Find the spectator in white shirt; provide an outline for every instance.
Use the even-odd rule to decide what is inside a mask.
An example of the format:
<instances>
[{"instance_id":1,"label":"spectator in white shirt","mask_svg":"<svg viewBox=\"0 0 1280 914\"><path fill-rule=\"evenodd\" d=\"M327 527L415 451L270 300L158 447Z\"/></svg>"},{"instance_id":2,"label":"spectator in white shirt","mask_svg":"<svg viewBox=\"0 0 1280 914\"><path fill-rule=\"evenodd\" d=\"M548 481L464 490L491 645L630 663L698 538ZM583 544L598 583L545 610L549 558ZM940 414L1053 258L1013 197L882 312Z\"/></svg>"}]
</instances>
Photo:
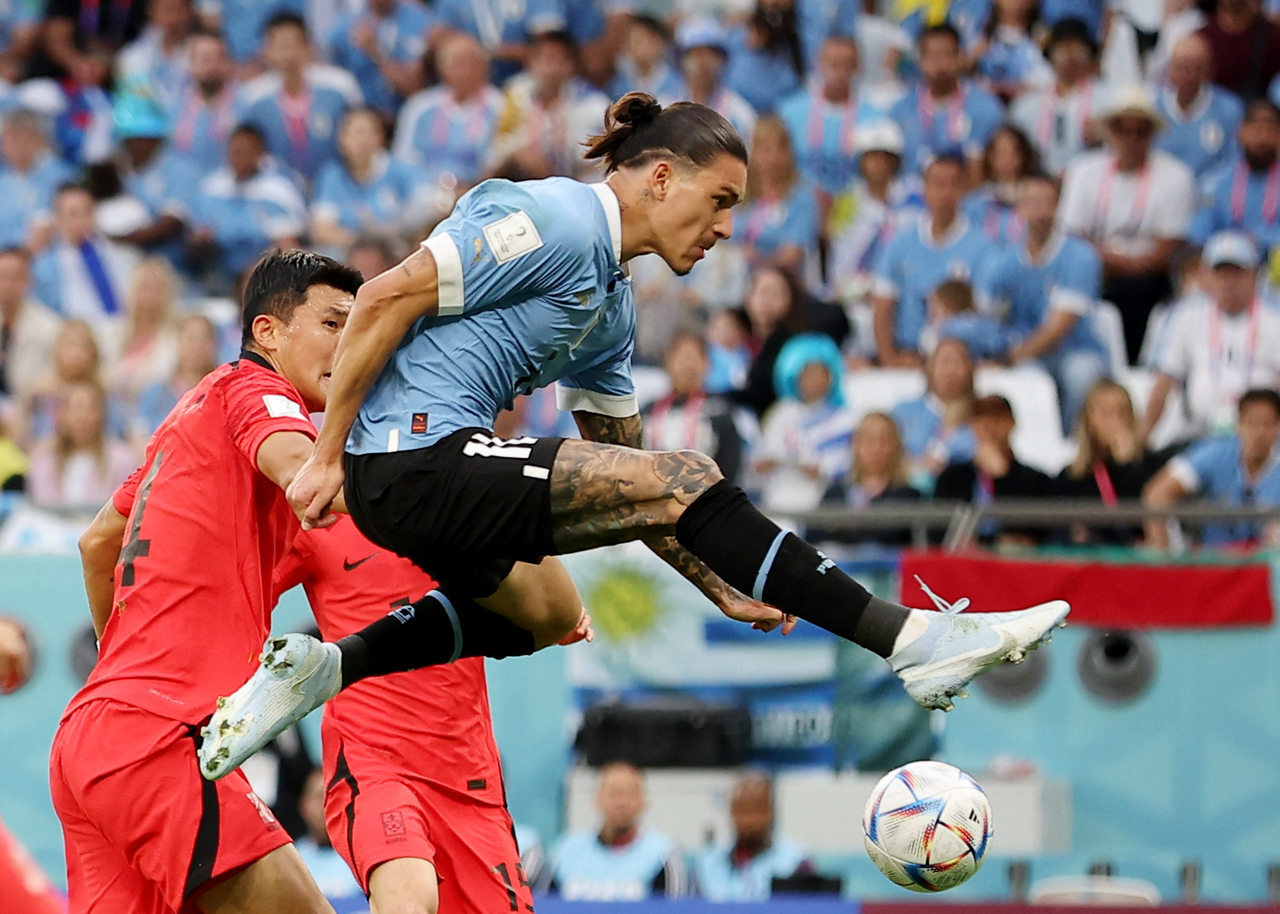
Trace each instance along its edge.
<instances>
[{"instance_id":1,"label":"spectator in white shirt","mask_svg":"<svg viewBox=\"0 0 1280 914\"><path fill-rule=\"evenodd\" d=\"M1152 148L1153 138L1163 121L1147 88L1136 85L1119 90L1111 100L1104 119L1108 149L1081 154L1066 170L1061 211L1063 229L1092 241L1101 256L1104 276L1102 298L1117 303L1122 313L1128 357L1132 363L1137 360L1150 310L1172 292L1170 272L1175 255L1187 236L1194 203L1194 182L1190 170L1176 158Z\"/></svg>"},{"instance_id":2,"label":"spectator in white shirt","mask_svg":"<svg viewBox=\"0 0 1280 914\"><path fill-rule=\"evenodd\" d=\"M1210 296L1184 300L1174 311L1162 345L1156 355L1157 381L1149 400L1142 427L1144 441L1164 413L1168 395L1175 385L1183 386L1192 434L1198 437L1208 433L1228 432L1234 427L1238 400L1248 388L1276 386L1280 381L1280 314L1262 304L1257 295L1259 256L1254 244L1243 234L1227 230L1212 237L1203 251L1204 281Z\"/></svg>"}]
</instances>

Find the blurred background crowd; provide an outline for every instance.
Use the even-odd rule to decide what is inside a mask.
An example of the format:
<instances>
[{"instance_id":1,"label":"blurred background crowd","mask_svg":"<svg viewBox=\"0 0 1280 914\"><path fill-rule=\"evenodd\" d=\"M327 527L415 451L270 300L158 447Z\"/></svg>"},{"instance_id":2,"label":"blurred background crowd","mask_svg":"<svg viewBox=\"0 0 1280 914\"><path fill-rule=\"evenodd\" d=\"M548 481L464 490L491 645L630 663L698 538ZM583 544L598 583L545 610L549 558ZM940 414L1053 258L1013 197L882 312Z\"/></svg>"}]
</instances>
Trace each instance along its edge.
<instances>
[{"instance_id":1,"label":"blurred background crowd","mask_svg":"<svg viewBox=\"0 0 1280 914\"><path fill-rule=\"evenodd\" d=\"M1160 507L1195 493L1237 504L1279 502L1280 320L1271 292L1280 282L1280 2L1224 0L652 0L10 0L0 4L0 480L13 503L74 510L98 506L138 460L142 444L185 390L235 350L237 281L264 249L308 244L376 275L421 240L467 189L485 178L602 177L579 153L612 99L629 89L711 105L740 129L751 153L746 200L735 214L735 233L684 279L651 256L631 264L640 320L635 364L651 448L702 448L775 512L928 497L965 501L1052 494L1110 504L1139 496ZM543 394L516 403L501 432L573 433ZM1166 543L1163 524L1055 536ZM1203 532L1216 542L1267 537L1266 529L1240 523ZM988 526L987 539L1031 536Z\"/></svg>"}]
</instances>

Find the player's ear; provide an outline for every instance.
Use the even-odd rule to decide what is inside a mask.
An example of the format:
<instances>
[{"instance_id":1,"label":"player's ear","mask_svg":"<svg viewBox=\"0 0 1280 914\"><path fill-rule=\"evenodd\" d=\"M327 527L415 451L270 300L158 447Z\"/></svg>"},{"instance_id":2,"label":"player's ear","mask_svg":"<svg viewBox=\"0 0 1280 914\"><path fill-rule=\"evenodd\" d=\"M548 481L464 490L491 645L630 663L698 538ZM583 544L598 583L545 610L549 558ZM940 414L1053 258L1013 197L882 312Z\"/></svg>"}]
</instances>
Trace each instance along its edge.
<instances>
[{"instance_id":1,"label":"player's ear","mask_svg":"<svg viewBox=\"0 0 1280 914\"><path fill-rule=\"evenodd\" d=\"M650 195L656 202L663 202L670 191L674 173L671 163L665 160L659 160L652 166L649 177L649 185Z\"/></svg>"},{"instance_id":2,"label":"player's ear","mask_svg":"<svg viewBox=\"0 0 1280 914\"><path fill-rule=\"evenodd\" d=\"M278 348L280 335L284 325L276 316L265 314L258 314L253 319L251 327L253 338L257 346L265 352L273 352Z\"/></svg>"}]
</instances>

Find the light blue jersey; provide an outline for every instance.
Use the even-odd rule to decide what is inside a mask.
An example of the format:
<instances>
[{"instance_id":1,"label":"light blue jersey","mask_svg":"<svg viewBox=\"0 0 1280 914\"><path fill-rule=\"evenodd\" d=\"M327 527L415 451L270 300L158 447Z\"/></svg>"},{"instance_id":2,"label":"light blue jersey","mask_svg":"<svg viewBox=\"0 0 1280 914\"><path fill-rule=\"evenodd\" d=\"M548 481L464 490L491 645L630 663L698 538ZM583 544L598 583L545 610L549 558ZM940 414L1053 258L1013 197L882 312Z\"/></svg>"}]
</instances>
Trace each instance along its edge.
<instances>
[{"instance_id":1,"label":"light blue jersey","mask_svg":"<svg viewBox=\"0 0 1280 914\"><path fill-rule=\"evenodd\" d=\"M312 216L334 221L346 230L354 232L376 232L385 227L395 225L416 195L421 184L420 174L414 167L383 152L378 152L374 160L370 177L364 182L357 181L339 159L331 160L322 167L317 180L312 205Z\"/></svg>"},{"instance_id":2,"label":"light blue jersey","mask_svg":"<svg viewBox=\"0 0 1280 914\"><path fill-rule=\"evenodd\" d=\"M305 17L307 13L307 0L202 0L199 4L202 12L214 13L218 19L231 57L237 62L245 62L256 56L260 50L263 30L267 22L278 13L291 12Z\"/></svg>"},{"instance_id":3,"label":"light blue jersey","mask_svg":"<svg viewBox=\"0 0 1280 914\"><path fill-rule=\"evenodd\" d=\"M443 25L469 34L476 38L493 54L501 45L526 43L532 36L545 31L563 29L567 24L565 7L561 0L438 0L432 7ZM509 60L495 60L492 65L492 76L494 83L500 85L519 71L519 65Z\"/></svg>"},{"instance_id":4,"label":"light blue jersey","mask_svg":"<svg viewBox=\"0 0 1280 914\"><path fill-rule=\"evenodd\" d=\"M799 169L805 178L833 196L841 192L857 175L856 133L859 126L883 116L853 95L843 106L830 103L817 92L806 90L793 94L779 105L778 114L787 127Z\"/></svg>"},{"instance_id":5,"label":"light blue jersey","mask_svg":"<svg viewBox=\"0 0 1280 914\"><path fill-rule=\"evenodd\" d=\"M770 898L773 878L787 878L793 876L807 860L801 847L792 840L783 837L775 839L767 850L745 861L735 861L732 846L725 844L708 847L697 858L695 864L695 879L701 896L713 902L731 902L764 900Z\"/></svg>"},{"instance_id":6,"label":"light blue jersey","mask_svg":"<svg viewBox=\"0 0 1280 914\"><path fill-rule=\"evenodd\" d=\"M491 428L497 415L519 395L558 381L558 403L563 410L587 410L621 418L639 412L630 370L635 330L635 311L630 282L621 265L621 216L616 196L606 184L588 185L564 177L529 182L485 181L462 197L451 214L423 244L433 255L439 274L439 314L420 319L401 342L364 402L346 445L349 453L364 454L424 448L463 428Z\"/></svg>"},{"instance_id":7,"label":"light blue jersey","mask_svg":"<svg viewBox=\"0 0 1280 914\"><path fill-rule=\"evenodd\" d=\"M784 199L771 201L756 199L743 204L737 220L740 230L737 241L748 246L749 257L753 264L768 262L783 246L796 245L805 253L816 248L819 234L819 205L814 189L806 183L798 182Z\"/></svg>"},{"instance_id":8,"label":"light blue jersey","mask_svg":"<svg viewBox=\"0 0 1280 914\"><path fill-rule=\"evenodd\" d=\"M198 202L199 184L204 176L191 161L166 148L155 156L142 170L124 176L125 190L144 204L153 220L157 220L164 216L172 216L183 222L189 222L192 211ZM181 238L174 238L162 245L158 250L176 265L182 264L185 255Z\"/></svg>"},{"instance_id":9,"label":"light blue jersey","mask_svg":"<svg viewBox=\"0 0 1280 914\"><path fill-rule=\"evenodd\" d=\"M1025 227L1012 205L1001 200L994 194L989 186L984 185L968 194L962 202L962 210L971 223L980 228L989 239L1000 244L1020 242L1025 231Z\"/></svg>"},{"instance_id":10,"label":"light blue jersey","mask_svg":"<svg viewBox=\"0 0 1280 914\"><path fill-rule=\"evenodd\" d=\"M669 897L681 897L687 893L687 879L678 849L667 836L643 828L630 842L615 846L603 845L596 834L584 832L570 834L564 837L555 851L550 865L554 889L567 900L584 901L639 901L655 894L664 894Z\"/></svg>"},{"instance_id":11,"label":"light blue jersey","mask_svg":"<svg viewBox=\"0 0 1280 914\"><path fill-rule=\"evenodd\" d=\"M1280 244L1280 162L1274 162L1264 171L1251 170L1243 156L1237 156L1236 160L1209 177L1202 186L1202 200L1192 220L1191 239L1195 245L1203 245L1212 234L1228 229L1236 229L1248 233L1262 249L1268 250Z\"/></svg>"},{"instance_id":12,"label":"light blue jersey","mask_svg":"<svg viewBox=\"0 0 1280 914\"><path fill-rule=\"evenodd\" d=\"M451 90L443 86L436 86L414 94L401 109L397 123L393 151L397 157L417 167L424 181L436 181L447 172L462 186L469 186L481 178L485 157L492 142L506 100L500 91L487 85L469 100L459 104Z\"/></svg>"},{"instance_id":13,"label":"light blue jersey","mask_svg":"<svg viewBox=\"0 0 1280 914\"><path fill-rule=\"evenodd\" d=\"M1100 293L1101 265L1099 257L1092 245L1072 236L1058 235L1051 239L1038 261L1032 261L1024 246L1002 248L987 261L976 277L977 292L996 313L1001 315L1014 340L1023 342L1041 328L1054 311L1065 311L1081 317L1059 345L1062 351L1085 350L1104 351L1094 331L1090 314Z\"/></svg>"},{"instance_id":14,"label":"light blue jersey","mask_svg":"<svg viewBox=\"0 0 1280 914\"><path fill-rule=\"evenodd\" d=\"M910 458L937 457L943 466L972 459L977 444L969 424L961 425L950 431L943 431L943 405L934 395L928 394L922 397L901 403L893 409L891 414L899 428L905 450Z\"/></svg>"},{"instance_id":15,"label":"light blue jersey","mask_svg":"<svg viewBox=\"0 0 1280 914\"><path fill-rule=\"evenodd\" d=\"M332 62L352 73L369 105L387 115L392 115L404 100L383 74L380 64L354 42L357 30L366 19L372 19L375 45L380 58L401 63L415 63L421 59L426 50L427 34L435 24L433 16L427 7L405 0L397 0L390 14L384 17L375 17L367 9L349 13L338 21L330 39Z\"/></svg>"},{"instance_id":16,"label":"light blue jersey","mask_svg":"<svg viewBox=\"0 0 1280 914\"><path fill-rule=\"evenodd\" d=\"M740 94L761 116L774 112L780 101L790 95L800 87L801 81L788 56L775 49L752 47L747 27L739 26L730 33L729 46L729 58L723 76L724 84Z\"/></svg>"},{"instance_id":17,"label":"light blue jersey","mask_svg":"<svg viewBox=\"0 0 1280 914\"><path fill-rule=\"evenodd\" d=\"M890 118L898 124L904 136L903 170L922 171L932 157L943 151L957 151L971 157L980 155L985 144L1004 119L1004 108L994 96L972 83L964 83L944 104L936 104L925 86L916 86L890 109Z\"/></svg>"},{"instance_id":18,"label":"light blue jersey","mask_svg":"<svg viewBox=\"0 0 1280 914\"><path fill-rule=\"evenodd\" d=\"M1167 88L1158 95L1157 107L1167 126L1156 139L1155 147L1175 156L1191 169L1197 179L1201 179L1234 160L1238 152L1237 137L1243 114L1243 104L1234 93L1206 84L1188 111L1184 112L1177 104L1175 92Z\"/></svg>"},{"instance_id":19,"label":"light blue jersey","mask_svg":"<svg viewBox=\"0 0 1280 914\"><path fill-rule=\"evenodd\" d=\"M873 269L873 295L895 300L894 339L896 347L908 351L918 351L927 316L927 298L937 286L948 279L968 279L977 274L982 263L992 249L991 241L965 217L959 215L942 239L934 240L931 235L929 214L925 213L913 225L907 224L895 233Z\"/></svg>"},{"instance_id":20,"label":"light blue jersey","mask_svg":"<svg viewBox=\"0 0 1280 914\"><path fill-rule=\"evenodd\" d=\"M63 183L73 179L75 173L69 165L50 151L42 154L32 168L26 174L8 168L0 172L0 247L24 246L33 227L40 222L49 222L52 218L52 204L57 188Z\"/></svg>"},{"instance_id":21,"label":"light blue jersey","mask_svg":"<svg viewBox=\"0 0 1280 914\"><path fill-rule=\"evenodd\" d=\"M244 120L258 128L263 134L268 152L308 181L313 180L325 162L338 156L336 141L339 122L348 109L362 104L361 92L351 74L336 67L311 64L306 71L304 93L296 99L287 96L279 73L266 73L244 87Z\"/></svg>"},{"instance_id":22,"label":"light blue jersey","mask_svg":"<svg viewBox=\"0 0 1280 914\"><path fill-rule=\"evenodd\" d=\"M1240 506L1247 505L1280 506L1280 455L1274 447L1270 458L1253 479L1247 478L1241 455L1241 442L1236 435L1210 438L1199 442L1169 462L1169 472L1187 491L1221 504ZM1241 521L1235 523L1206 525L1200 533L1204 544L1220 544L1258 539L1260 532L1260 523Z\"/></svg>"}]
</instances>

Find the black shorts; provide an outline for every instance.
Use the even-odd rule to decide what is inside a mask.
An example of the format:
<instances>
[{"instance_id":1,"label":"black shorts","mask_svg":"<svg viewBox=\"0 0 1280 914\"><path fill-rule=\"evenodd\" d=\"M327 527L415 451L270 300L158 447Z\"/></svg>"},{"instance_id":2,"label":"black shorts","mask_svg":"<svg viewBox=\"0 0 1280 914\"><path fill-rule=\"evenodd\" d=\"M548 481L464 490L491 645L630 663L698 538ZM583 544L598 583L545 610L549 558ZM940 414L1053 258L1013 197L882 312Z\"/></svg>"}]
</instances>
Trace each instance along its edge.
<instances>
[{"instance_id":1,"label":"black shorts","mask_svg":"<svg viewBox=\"0 0 1280 914\"><path fill-rule=\"evenodd\" d=\"M518 561L536 563L555 552L550 511L549 476L562 437L498 439L488 429L468 428L453 433L427 448L388 453L345 455L345 495L349 511L359 529L369 540L414 562L454 595L475 598L491 595Z\"/></svg>"}]
</instances>

